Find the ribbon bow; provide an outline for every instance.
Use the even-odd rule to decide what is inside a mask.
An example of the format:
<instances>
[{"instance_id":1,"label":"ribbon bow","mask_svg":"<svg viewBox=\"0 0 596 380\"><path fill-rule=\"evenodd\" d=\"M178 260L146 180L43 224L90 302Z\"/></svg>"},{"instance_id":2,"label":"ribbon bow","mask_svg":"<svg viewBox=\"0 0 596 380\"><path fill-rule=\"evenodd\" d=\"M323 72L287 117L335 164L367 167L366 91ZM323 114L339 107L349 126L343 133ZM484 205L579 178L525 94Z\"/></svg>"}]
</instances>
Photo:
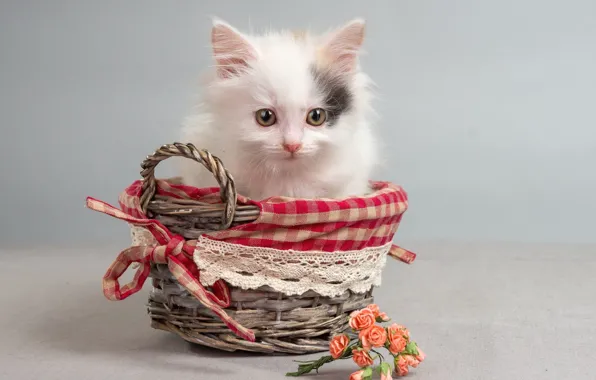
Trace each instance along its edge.
<instances>
[{"instance_id":1,"label":"ribbon bow","mask_svg":"<svg viewBox=\"0 0 596 380\"><path fill-rule=\"evenodd\" d=\"M227 314L223 308L230 306L230 295L228 287L221 279L212 285L214 292L205 289L199 281L199 272L192 259L196 244L196 240L186 241L182 236L173 234L157 220L136 218L104 202L88 197L86 201L86 206L95 211L101 212L136 226L141 226L149 230L159 244L155 246L134 246L123 250L109 268L103 278L103 290L105 297L111 300L122 300L142 289L143 285L150 273L151 263L166 264L173 277L204 305L212 311L238 336L254 343L255 339L253 331L242 326ZM130 283L121 286L118 280L132 263L138 263L139 267Z\"/></svg>"}]
</instances>

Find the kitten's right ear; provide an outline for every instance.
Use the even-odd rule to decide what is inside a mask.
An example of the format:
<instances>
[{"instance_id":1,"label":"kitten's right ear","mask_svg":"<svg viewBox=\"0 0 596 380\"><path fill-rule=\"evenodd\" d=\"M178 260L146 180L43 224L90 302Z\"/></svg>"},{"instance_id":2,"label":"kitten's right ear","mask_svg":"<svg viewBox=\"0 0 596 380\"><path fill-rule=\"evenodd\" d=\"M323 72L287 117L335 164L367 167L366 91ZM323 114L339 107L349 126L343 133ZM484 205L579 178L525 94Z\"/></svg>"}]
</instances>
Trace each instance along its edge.
<instances>
[{"instance_id":1,"label":"kitten's right ear","mask_svg":"<svg viewBox=\"0 0 596 380\"><path fill-rule=\"evenodd\" d=\"M364 40L365 28L365 21L362 19L354 19L338 29L328 34L324 39L324 43L322 49L322 61L332 68L341 73L348 73L353 72L357 65L359 51Z\"/></svg>"},{"instance_id":2,"label":"kitten's right ear","mask_svg":"<svg viewBox=\"0 0 596 380\"><path fill-rule=\"evenodd\" d=\"M214 58L217 64L217 72L219 77L224 78L230 78L243 72L248 66L248 61L256 58L256 53L253 47L247 39L237 30L228 24L218 19L214 19L211 35L211 40Z\"/></svg>"}]
</instances>

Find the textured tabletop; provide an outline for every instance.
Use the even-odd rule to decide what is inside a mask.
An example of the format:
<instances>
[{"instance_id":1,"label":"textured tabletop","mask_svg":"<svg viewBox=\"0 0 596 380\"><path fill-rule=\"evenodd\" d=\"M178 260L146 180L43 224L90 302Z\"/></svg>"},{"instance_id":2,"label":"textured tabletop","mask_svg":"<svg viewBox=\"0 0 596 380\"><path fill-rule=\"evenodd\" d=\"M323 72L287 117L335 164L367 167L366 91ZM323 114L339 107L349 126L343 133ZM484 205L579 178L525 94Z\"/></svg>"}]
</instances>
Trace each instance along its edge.
<instances>
[{"instance_id":1,"label":"textured tabletop","mask_svg":"<svg viewBox=\"0 0 596 380\"><path fill-rule=\"evenodd\" d=\"M415 243L407 246L420 255L411 267L391 260L385 270L383 285L375 294L377 303L395 320L409 328L414 339L427 354L427 360L407 377L413 379L542 379L595 379L596 374L596 246L427 243ZM190 345L175 336L151 329L145 307L147 290L121 302L111 302L104 299L101 290L101 277L117 253L117 248L45 249L0 250L0 277L2 284L0 299L0 379L86 379L243 379L283 379L286 371L295 369L294 357L281 356L271 357L239 353L221 353ZM347 379L355 367L350 361L326 365L318 375L306 379Z\"/></svg>"}]
</instances>

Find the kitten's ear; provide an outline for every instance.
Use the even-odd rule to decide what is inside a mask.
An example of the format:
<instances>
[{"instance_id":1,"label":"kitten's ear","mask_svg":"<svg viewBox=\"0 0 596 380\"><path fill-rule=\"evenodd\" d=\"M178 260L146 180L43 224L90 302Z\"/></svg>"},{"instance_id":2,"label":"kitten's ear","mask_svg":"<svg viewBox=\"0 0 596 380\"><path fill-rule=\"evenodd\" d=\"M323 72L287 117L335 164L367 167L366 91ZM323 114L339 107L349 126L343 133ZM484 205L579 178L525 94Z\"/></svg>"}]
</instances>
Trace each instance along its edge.
<instances>
[{"instance_id":1,"label":"kitten's ear","mask_svg":"<svg viewBox=\"0 0 596 380\"><path fill-rule=\"evenodd\" d=\"M349 22L342 27L330 33L324 38L321 53L326 65L328 65L342 73L348 73L352 72L356 69L358 61L358 54L363 42L365 33L365 21L361 19L356 19Z\"/></svg>"},{"instance_id":2,"label":"kitten's ear","mask_svg":"<svg viewBox=\"0 0 596 380\"><path fill-rule=\"evenodd\" d=\"M248 61L256 58L256 53L250 42L237 30L228 24L218 19L214 19L211 34L211 40L214 58L217 64L217 72L219 77L224 78L228 78L239 75L248 65Z\"/></svg>"}]
</instances>

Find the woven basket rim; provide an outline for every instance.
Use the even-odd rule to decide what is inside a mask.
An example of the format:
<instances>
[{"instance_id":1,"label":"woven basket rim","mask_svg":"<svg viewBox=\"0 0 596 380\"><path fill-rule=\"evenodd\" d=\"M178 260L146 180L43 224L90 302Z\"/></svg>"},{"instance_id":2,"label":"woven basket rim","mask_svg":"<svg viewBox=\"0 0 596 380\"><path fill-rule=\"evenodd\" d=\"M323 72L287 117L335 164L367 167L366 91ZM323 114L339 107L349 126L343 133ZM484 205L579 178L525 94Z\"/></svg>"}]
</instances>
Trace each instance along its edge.
<instances>
[{"instance_id":1,"label":"woven basket rim","mask_svg":"<svg viewBox=\"0 0 596 380\"><path fill-rule=\"evenodd\" d=\"M356 208L360 206L349 201L358 201L372 199L382 195L381 191L388 189L392 190L401 194L403 199L407 201L407 193L402 186L393 183L389 181L371 181L371 188L372 192L361 196L349 196L341 198L300 198L288 196L274 196L266 198L262 200L257 200L250 198L238 193L238 201L244 204L252 204L262 209L262 205L267 204L276 204L289 203L299 201L303 201L307 202L312 201L332 203L350 202L349 209ZM202 196L209 195L218 195L221 190L218 186L204 187L195 187L195 186L177 183L178 177L173 178L161 178L157 179L157 183L166 183L170 186L177 189L191 189L205 192ZM137 180L129 186L141 184L143 180ZM211 204L215 205L220 203L210 203L200 202L203 204ZM167 198L178 199L178 198L169 196Z\"/></svg>"}]
</instances>

